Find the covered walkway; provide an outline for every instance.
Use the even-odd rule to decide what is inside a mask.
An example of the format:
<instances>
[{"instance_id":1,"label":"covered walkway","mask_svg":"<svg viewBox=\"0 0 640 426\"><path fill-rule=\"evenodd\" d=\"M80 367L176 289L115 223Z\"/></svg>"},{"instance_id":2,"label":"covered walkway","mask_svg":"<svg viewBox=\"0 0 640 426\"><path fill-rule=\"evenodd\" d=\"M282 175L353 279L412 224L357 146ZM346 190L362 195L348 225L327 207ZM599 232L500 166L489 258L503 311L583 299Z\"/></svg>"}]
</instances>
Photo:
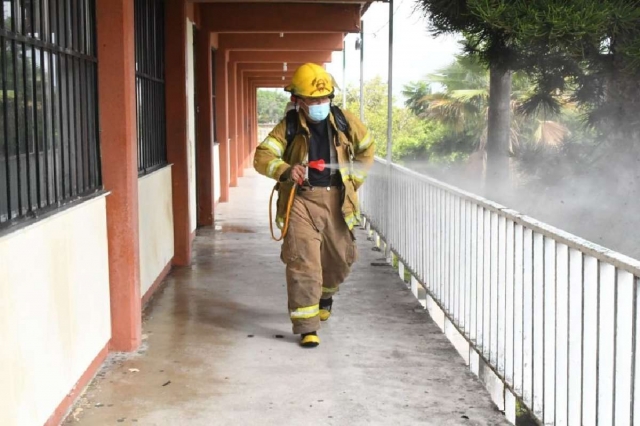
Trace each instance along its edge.
<instances>
[{"instance_id":1,"label":"covered walkway","mask_svg":"<svg viewBox=\"0 0 640 426\"><path fill-rule=\"evenodd\" d=\"M371 265L383 262L364 231L359 231L360 260L336 299L334 316L321 329L322 346L308 351L299 347L291 332L286 306L283 264L279 260L279 243L270 241L266 206L272 182L249 171L231 191L231 202L218 208L215 228L200 228L194 244L194 260L191 266L175 268L147 307L143 327L143 346L134 354L112 353L64 424L104 425L121 423L147 425L352 425L371 424L490 425L509 424L494 406L486 390L468 368L442 332L390 267Z\"/></svg>"}]
</instances>

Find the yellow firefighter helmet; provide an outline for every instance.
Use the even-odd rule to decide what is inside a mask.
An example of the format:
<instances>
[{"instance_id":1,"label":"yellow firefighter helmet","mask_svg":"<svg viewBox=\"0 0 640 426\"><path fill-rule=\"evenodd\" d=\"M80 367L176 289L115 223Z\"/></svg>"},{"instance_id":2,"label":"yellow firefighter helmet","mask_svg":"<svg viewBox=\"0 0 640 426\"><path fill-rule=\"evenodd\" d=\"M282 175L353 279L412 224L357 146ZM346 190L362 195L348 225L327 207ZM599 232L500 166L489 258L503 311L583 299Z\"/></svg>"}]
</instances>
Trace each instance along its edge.
<instances>
[{"instance_id":1,"label":"yellow firefighter helmet","mask_svg":"<svg viewBox=\"0 0 640 426\"><path fill-rule=\"evenodd\" d=\"M289 85L285 87L285 91L289 92L293 95L302 97L313 98L317 98L329 96L333 96L334 93L335 81L332 75L326 71L323 67L313 63L307 63L300 66L295 72Z\"/></svg>"}]
</instances>

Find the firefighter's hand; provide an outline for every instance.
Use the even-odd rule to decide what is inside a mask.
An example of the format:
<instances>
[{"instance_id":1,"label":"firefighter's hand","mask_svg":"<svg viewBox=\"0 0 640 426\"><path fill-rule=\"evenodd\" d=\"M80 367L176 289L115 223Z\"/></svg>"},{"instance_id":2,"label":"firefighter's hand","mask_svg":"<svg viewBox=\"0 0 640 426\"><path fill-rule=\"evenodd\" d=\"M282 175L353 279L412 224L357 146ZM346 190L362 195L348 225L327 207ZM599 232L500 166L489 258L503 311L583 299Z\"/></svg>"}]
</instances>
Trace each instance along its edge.
<instances>
[{"instance_id":1,"label":"firefighter's hand","mask_svg":"<svg viewBox=\"0 0 640 426\"><path fill-rule=\"evenodd\" d=\"M291 180L299 184L303 182L305 177L306 171L304 166L298 164L291 167L290 174L290 176Z\"/></svg>"}]
</instances>

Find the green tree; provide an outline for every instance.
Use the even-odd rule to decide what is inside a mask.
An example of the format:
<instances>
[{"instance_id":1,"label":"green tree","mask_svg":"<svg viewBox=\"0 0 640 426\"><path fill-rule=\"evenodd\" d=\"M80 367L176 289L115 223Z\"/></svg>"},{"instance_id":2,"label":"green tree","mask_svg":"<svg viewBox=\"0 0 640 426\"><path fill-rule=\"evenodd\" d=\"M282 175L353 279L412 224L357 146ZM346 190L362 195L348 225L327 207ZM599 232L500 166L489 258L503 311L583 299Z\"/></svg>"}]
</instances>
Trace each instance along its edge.
<instances>
[{"instance_id":1,"label":"green tree","mask_svg":"<svg viewBox=\"0 0 640 426\"><path fill-rule=\"evenodd\" d=\"M574 0L570 2L559 0L533 0L523 1L497 0L489 2L485 0L469 0L474 15L483 20L493 31L508 32L518 44L523 54L523 60L519 67L534 75L537 85L537 95L531 99L530 108L536 108L541 105L556 108L561 101L560 96L570 92L575 100L586 109L590 122L599 129L606 140L615 144L617 152L623 147L640 144L640 123L637 119L638 100L640 96L640 6L636 0Z\"/></svg>"},{"instance_id":2,"label":"green tree","mask_svg":"<svg viewBox=\"0 0 640 426\"><path fill-rule=\"evenodd\" d=\"M393 111L392 127L393 149L392 156L393 160L399 162L413 160L427 160L436 155L433 146L444 131L444 127L434 122L428 122L419 118L408 109L394 106ZM387 85L379 76L366 82L364 86L364 120L376 143L376 156L386 157L387 139L387 108L388 96ZM357 115L359 114L360 105L359 98L359 89L352 87L347 87L347 109Z\"/></svg>"},{"instance_id":3,"label":"green tree","mask_svg":"<svg viewBox=\"0 0 640 426\"><path fill-rule=\"evenodd\" d=\"M512 38L508 32L490 25L483 19L474 14L473 5L476 0L418 0L419 5L430 20L431 31L436 35L458 33L465 35L465 48L467 53L478 56L488 65L490 94L487 121L487 152L488 170L487 177L491 179L491 187L500 187L509 181L508 155L511 127L510 122L511 74L516 58L517 47L512 42Z\"/></svg>"},{"instance_id":4,"label":"green tree","mask_svg":"<svg viewBox=\"0 0 640 426\"><path fill-rule=\"evenodd\" d=\"M640 96L640 4L634 0L574 0L569 2L560 0L468 0L470 11L495 31L508 33L513 44L517 45L519 56L515 68L530 74L535 83L535 90L522 108L527 111L548 110L555 114L561 105L568 99L577 105L588 129L570 135L571 143L554 159L537 149L529 150L520 165L529 176L537 176L535 183L541 193L555 193L557 197L564 197L580 188L591 188L587 197L600 201L588 208L597 210L604 204L614 209L631 211L640 207L637 189L640 185L638 162L640 158L640 122L637 118ZM587 136L582 142L579 135Z\"/></svg>"},{"instance_id":5,"label":"green tree","mask_svg":"<svg viewBox=\"0 0 640 426\"><path fill-rule=\"evenodd\" d=\"M405 101L405 106L411 111L418 116L424 113L425 109L428 105L423 102L424 97L431 93L431 89L426 81L419 81L417 82L411 82L404 87L402 93L407 98Z\"/></svg>"},{"instance_id":6,"label":"green tree","mask_svg":"<svg viewBox=\"0 0 640 426\"><path fill-rule=\"evenodd\" d=\"M442 145L443 151L469 153L474 149L484 152L488 133L487 118L489 110L489 72L476 58L467 56L458 56L455 62L427 77L423 83L429 86L436 84L442 87L442 91L426 95L413 101L415 105L413 111L420 110L418 115L424 119L436 121L446 126L450 133L442 142L456 145L448 148ZM509 154L514 156L519 146L530 142L544 146L549 145L556 146L561 143L566 133L563 125L548 118L543 111L531 112L526 115L523 111L523 105L529 98L533 83L524 73L513 73L510 105L510 133ZM409 88L417 87L415 83L405 88L411 95Z\"/></svg>"},{"instance_id":7,"label":"green tree","mask_svg":"<svg viewBox=\"0 0 640 426\"><path fill-rule=\"evenodd\" d=\"M489 104L489 78L487 69L480 65L478 61L472 57L458 56L456 61L428 76L425 82L430 86L437 84L444 89L440 92L426 95L416 102L423 107L421 117L438 121L446 125L455 133L462 133L469 132L475 134L480 138L481 134L486 134L486 120Z\"/></svg>"},{"instance_id":8,"label":"green tree","mask_svg":"<svg viewBox=\"0 0 640 426\"><path fill-rule=\"evenodd\" d=\"M289 100L289 96L282 91L277 91L261 89L258 92L258 100L257 104L258 114L258 122L261 124L271 124L279 122L284 117L286 105Z\"/></svg>"}]
</instances>

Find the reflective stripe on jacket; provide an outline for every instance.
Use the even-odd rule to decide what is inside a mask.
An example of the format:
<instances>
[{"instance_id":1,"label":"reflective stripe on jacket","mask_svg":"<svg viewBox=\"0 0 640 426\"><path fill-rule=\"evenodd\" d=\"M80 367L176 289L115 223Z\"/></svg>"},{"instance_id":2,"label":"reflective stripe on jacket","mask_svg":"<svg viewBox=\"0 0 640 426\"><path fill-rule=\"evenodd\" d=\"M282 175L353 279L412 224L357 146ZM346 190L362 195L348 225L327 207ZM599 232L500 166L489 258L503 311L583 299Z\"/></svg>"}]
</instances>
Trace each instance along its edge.
<instances>
[{"instance_id":1,"label":"reflective stripe on jacket","mask_svg":"<svg viewBox=\"0 0 640 426\"><path fill-rule=\"evenodd\" d=\"M360 221L360 214L357 190L362 185L373 162L375 146L372 136L364 124L352 114L347 111L343 111L349 125L348 135L338 131L332 113L330 119L332 133L344 186L342 209L343 216L350 230ZM285 118L275 126L263 142L257 147L254 159L254 168L261 174L279 181L282 174L293 165L303 163L307 158L309 138L310 133L304 115L299 113L300 125L298 133L291 142L291 147L287 146L286 135L286 122ZM283 225L286 207L293 182L288 181L278 183L278 195L276 222L279 227Z\"/></svg>"}]
</instances>

